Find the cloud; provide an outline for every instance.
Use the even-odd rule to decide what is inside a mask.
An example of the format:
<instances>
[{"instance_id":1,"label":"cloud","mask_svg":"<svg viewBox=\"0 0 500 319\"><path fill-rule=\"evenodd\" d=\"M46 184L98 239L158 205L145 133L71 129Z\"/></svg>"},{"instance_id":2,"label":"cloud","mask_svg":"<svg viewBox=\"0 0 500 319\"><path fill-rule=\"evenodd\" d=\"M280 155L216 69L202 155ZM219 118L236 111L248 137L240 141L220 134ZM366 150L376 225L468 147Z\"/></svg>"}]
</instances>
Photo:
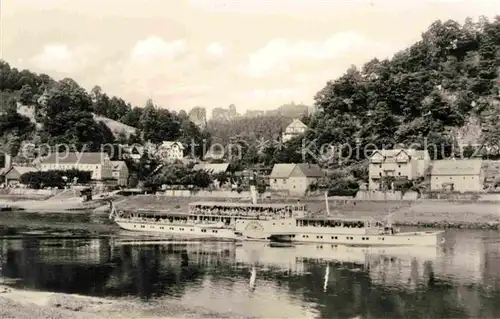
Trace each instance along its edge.
<instances>
[{"instance_id":1,"label":"cloud","mask_svg":"<svg viewBox=\"0 0 500 319\"><path fill-rule=\"evenodd\" d=\"M225 49L221 44L217 42L213 42L208 46L207 47L205 51L207 54L216 57L222 57L225 53Z\"/></svg>"},{"instance_id":2,"label":"cloud","mask_svg":"<svg viewBox=\"0 0 500 319\"><path fill-rule=\"evenodd\" d=\"M82 45L71 49L67 44L53 43L45 45L40 53L29 59L30 64L37 69L48 71L54 71L62 73L73 73L82 70L94 61L95 57L100 53L96 47L87 45Z\"/></svg>"},{"instance_id":3,"label":"cloud","mask_svg":"<svg viewBox=\"0 0 500 319\"><path fill-rule=\"evenodd\" d=\"M182 39L169 42L164 41L162 38L155 36L149 36L149 37L136 43L131 53L131 60L138 62L146 62L155 59L160 59L164 58L168 59L172 59L183 53L187 50L187 44L186 40Z\"/></svg>"},{"instance_id":4,"label":"cloud","mask_svg":"<svg viewBox=\"0 0 500 319\"><path fill-rule=\"evenodd\" d=\"M49 44L44 47L41 53L37 54L32 60L36 67L43 69L46 69L51 66L58 65L58 67L61 71L68 72L72 71L74 67L73 53L67 45L59 44Z\"/></svg>"},{"instance_id":5,"label":"cloud","mask_svg":"<svg viewBox=\"0 0 500 319\"><path fill-rule=\"evenodd\" d=\"M306 41L290 42L284 39L273 39L260 49L250 54L245 64L239 68L242 72L252 77L262 77L267 75L272 72L281 72L289 70L291 62L297 60L322 60L335 58L354 51L374 47L380 48L381 45L374 42L352 31L348 31L335 34L322 43Z\"/></svg>"}]
</instances>

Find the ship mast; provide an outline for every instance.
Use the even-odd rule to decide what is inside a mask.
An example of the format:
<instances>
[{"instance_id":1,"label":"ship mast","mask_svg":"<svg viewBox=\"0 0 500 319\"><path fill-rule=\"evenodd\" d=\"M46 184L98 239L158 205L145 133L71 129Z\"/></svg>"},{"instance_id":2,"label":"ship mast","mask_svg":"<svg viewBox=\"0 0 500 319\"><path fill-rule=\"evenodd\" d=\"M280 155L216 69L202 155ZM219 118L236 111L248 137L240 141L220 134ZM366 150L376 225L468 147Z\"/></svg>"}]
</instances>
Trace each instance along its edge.
<instances>
[{"instance_id":1,"label":"ship mast","mask_svg":"<svg viewBox=\"0 0 500 319\"><path fill-rule=\"evenodd\" d=\"M251 178L250 179L250 190L252 202L253 205L257 204L257 192L256 187L257 181L256 174L254 171L253 174Z\"/></svg>"}]
</instances>

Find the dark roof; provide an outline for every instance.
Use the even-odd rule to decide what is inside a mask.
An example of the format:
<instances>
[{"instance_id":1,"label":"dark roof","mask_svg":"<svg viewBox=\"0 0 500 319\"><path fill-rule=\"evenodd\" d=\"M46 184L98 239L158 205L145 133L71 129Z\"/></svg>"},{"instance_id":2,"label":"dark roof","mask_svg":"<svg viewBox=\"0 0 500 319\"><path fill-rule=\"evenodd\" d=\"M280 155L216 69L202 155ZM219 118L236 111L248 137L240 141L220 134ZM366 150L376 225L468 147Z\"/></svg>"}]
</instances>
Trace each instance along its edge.
<instances>
[{"instance_id":1,"label":"dark roof","mask_svg":"<svg viewBox=\"0 0 500 319\"><path fill-rule=\"evenodd\" d=\"M287 164L281 163L283 164L275 164L271 173L269 177L272 178L288 178L292 176L319 177L323 177L325 174L317 164L302 163L296 164Z\"/></svg>"},{"instance_id":2,"label":"dark roof","mask_svg":"<svg viewBox=\"0 0 500 319\"><path fill-rule=\"evenodd\" d=\"M298 164L297 163L297 168L301 170L303 174L307 177L322 177L325 175L324 173L319 166L320 165L315 164L302 163Z\"/></svg>"},{"instance_id":3,"label":"dark roof","mask_svg":"<svg viewBox=\"0 0 500 319\"><path fill-rule=\"evenodd\" d=\"M269 177L272 178L286 178L290 177L290 176L296 165L297 164L286 164L283 163L279 164L275 164Z\"/></svg>"},{"instance_id":4,"label":"dark roof","mask_svg":"<svg viewBox=\"0 0 500 319\"><path fill-rule=\"evenodd\" d=\"M109 156L105 153L93 152L85 152L83 153L52 153L47 157L41 159L41 164L76 164L74 163L83 164L96 164L94 165L103 164L104 159Z\"/></svg>"},{"instance_id":5,"label":"dark roof","mask_svg":"<svg viewBox=\"0 0 500 319\"><path fill-rule=\"evenodd\" d=\"M482 160L480 159L461 160L459 159L457 160L451 159L449 160L440 160L434 161L432 168L431 175L434 176L446 176L453 175L457 176L468 175L480 175L482 168Z\"/></svg>"}]
</instances>

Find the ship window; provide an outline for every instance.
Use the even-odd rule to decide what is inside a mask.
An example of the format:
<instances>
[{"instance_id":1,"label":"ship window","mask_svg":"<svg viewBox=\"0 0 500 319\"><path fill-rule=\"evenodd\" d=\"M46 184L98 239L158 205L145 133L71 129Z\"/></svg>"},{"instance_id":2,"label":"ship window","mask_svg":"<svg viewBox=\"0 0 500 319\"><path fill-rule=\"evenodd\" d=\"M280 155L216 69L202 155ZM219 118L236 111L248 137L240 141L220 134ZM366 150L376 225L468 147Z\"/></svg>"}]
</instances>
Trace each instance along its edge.
<instances>
[{"instance_id":1,"label":"ship window","mask_svg":"<svg viewBox=\"0 0 500 319\"><path fill-rule=\"evenodd\" d=\"M134 229L136 226L137 225L134 225Z\"/></svg>"}]
</instances>

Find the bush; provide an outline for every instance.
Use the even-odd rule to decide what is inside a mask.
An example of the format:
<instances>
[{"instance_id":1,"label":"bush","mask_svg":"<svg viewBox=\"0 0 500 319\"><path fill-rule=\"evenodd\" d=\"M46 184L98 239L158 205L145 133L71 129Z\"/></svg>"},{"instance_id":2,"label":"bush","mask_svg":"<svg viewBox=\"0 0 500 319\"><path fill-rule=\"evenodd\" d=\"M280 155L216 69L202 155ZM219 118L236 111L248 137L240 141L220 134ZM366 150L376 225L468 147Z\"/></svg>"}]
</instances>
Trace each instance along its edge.
<instances>
[{"instance_id":1,"label":"bush","mask_svg":"<svg viewBox=\"0 0 500 319\"><path fill-rule=\"evenodd\" d=\"M74 178L77 178L79 183L88 183L91 179L91 172L87 171L82 171L74 169L69 170L56 170L42 171L30 172L23 174L20 178L20 183L27 185L32 188L39 189L45 187L56 187L61 188L68 183L73 182ZM66 182L63 177L67 177Z\"/></svg>"}]
</instances>

